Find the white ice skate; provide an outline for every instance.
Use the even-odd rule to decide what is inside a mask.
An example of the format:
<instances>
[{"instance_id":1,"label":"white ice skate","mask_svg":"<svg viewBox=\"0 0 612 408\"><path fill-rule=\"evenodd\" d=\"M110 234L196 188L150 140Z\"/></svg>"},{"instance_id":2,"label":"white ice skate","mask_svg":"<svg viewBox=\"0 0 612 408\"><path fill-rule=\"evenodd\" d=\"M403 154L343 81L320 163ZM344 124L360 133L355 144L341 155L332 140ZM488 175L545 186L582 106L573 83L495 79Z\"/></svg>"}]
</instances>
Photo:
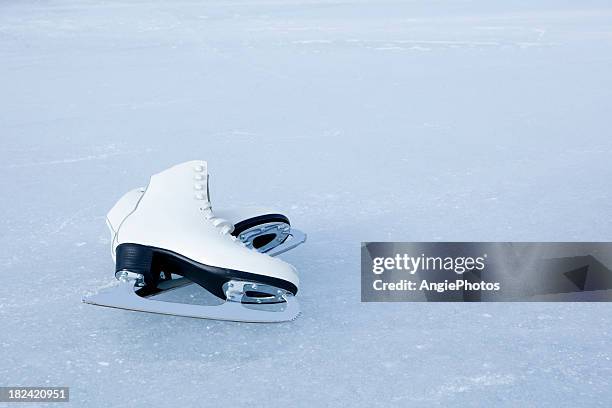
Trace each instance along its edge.
<instances>
[{"instance_id":1,"label":"white ice skate","mask_svg":"<svg viewBox=\"0 0 612 408\"><path fill-rule=\"evenodd\" d=\"M242 241L231 234L235 229L233 224L213 213L209 199L207 163L203 161L192 161L175 166L152 177L147 188L124 196L109 213L108 223L113 235L113 254L116 259L116 276L121 283L112 290L85 298L86 303L132 310L192 317L249 322L281 322L295 319L299 313L299 306L294 297L298 289L298 278L294 268L287 263L247 247ZM152 296L193 281L226 302L219 305L197 305L153 300ZM290 236L296 247L306 237L292 235L290 229L271 227L249 239L243 234L246 243L269 252L283 244ZM284 219L260 218L248 216L241 230L253 232L256 225L277 225ZM180 279L171 279L172 275L184 277Z\"/></svg>"}]
</instances>

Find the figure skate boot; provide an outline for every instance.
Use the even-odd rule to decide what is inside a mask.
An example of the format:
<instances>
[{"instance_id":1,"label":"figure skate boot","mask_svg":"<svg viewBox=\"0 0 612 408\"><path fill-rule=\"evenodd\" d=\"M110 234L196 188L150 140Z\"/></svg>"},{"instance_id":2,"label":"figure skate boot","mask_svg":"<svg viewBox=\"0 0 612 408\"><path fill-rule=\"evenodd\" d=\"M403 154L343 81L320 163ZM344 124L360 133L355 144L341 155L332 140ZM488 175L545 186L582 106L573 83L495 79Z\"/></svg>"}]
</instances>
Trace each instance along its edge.
<instances>
[{"instance_id":1,"label":"figure skate boot","mask_svg":"<svg viewBox=\"0 0 612 408\"><path fill-rule=\"evenodd\" d=\"M252 322L278 322L292 320L299 314L299 306L294 298L299 282L295 269L287 263L246 247L240 240L231 234L234 227L232 223L214 214L209 200L207 163L203 161L191 161L173 167L151 177L149 184L126 217L109 217L109 225L114 232L113 245L116 262L116 276L121 283L114 290L85 298L84 302L105 306L156 313L224 320ZM213 306L166 302L146 298L156 294L173 273L199 285L226 302ZM282 303L284 307L280 312L256 307ZM131 208L127 201L119 207Z\"/></svg>"}]
</instances>

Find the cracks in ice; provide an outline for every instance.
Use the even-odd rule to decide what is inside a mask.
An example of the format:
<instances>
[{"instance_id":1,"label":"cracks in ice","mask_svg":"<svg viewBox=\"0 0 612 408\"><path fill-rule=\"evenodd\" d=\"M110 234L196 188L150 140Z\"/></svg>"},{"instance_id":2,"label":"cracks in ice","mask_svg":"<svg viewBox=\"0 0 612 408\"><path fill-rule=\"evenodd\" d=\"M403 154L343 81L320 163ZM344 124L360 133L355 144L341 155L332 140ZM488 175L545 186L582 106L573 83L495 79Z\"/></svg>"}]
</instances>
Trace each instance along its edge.
<instances>
[{"instance_id":1,"label":"cracks in ice","mask_svg":"<svg viewBox=\"0 0 612 408\"><path fill-rule=\"evenodd\" d=\"M95 207L95 205L90 205L75 212L71 215L64 219L60 224L54 231L50 232L50 234L56 234L60 232L69 225L71 225L77 219L88 211Z\"/></svg>"},{"instance_id":2,"label":"cracks in ice","mask_svg":"<svg viewBox=\"0 0 612 408\"><path fill-rule=\"evenodd\" d=\"M110 153L106 153L94 155L90 155L79 157L37 162L31 162L19 164L14 164L6 166L5 168L23 168L28 167L43 166L65 164L96 160L103 160L107 159L111 157L123 155L128 154L127 152L114 152Z\"/></svg>"},{"instance_id":3,"label":"cracks in ice","mask_svg":"<svg viewBox=\"0 0 612 408\"><path fill-rule=\"evenodd\" d=\"M291 42L291 44L304 47L337 45L342 46L358 46L373 50L384 51L415 51L424 52L431 51L435 49L453 49L494 48L513 47L522 48L552 46L556 43L545 43L541 41L546 30L537 31L538 35L534 41L512 41L490 40L432 40L426 39L420 40L416 39L404 40L361 40L357 39L339 40L317 40L313 39L307 40L296 40Z\"/></svg>"},{"instance_id":4,"label":"cracks in ice","mask_svg":"<svg viewBox=\"0 0 612 408\"><path fill-rule=\"evenodd\" d=\"M552 46L557 44L542 42L548 30L542 27L504 26L479 26L472 28L478 32L486 32L505 33L512 32L513 36L517 36L521 39L511 40L506 40L494 38L490 39L433 39L396 39L388 40L366 39L303 39L290 41L293 45L306 47L335 45L340 46L357 46L380 51L431 51L435 49L482 48L493 48L514 47L523 48ZM482 37L481 33L476 37Z\"/></svg>"},{"instance_id":5,"label":"cracks in ice","mask_svg":"<svg viewBox=\"0 0 612 408\"><path fill-rule=\"evenodd\" d=\"M439 396L445 396L457 393L467 392L472 390L475 388L480 388L492 386L499 386L510 385L515 382L515 378L513 375L505 374L488 374L478 375L480 376L462 377L457 378L448 384L437 387L436 394Z\"/></svg>"},{"instance_id":6,"label":"cracks in ice","mask_svg":"<svg viewBox=\"0 0 612 408\"><path fill-rule=\"evenodd\" d=\"M135 151L126 149L124 146L113 143L108 145L94 147L99 152L70 158L62 158L53 160L37 161L32 161L24 163L14 164L10 164L3 167L6 169L10 169L25 168L43 166L51 166L84 162L100 160L105 160L116 157L135 154L149 153L152 152L152 148L147 148Z\"/></svg>"}]
</instances>

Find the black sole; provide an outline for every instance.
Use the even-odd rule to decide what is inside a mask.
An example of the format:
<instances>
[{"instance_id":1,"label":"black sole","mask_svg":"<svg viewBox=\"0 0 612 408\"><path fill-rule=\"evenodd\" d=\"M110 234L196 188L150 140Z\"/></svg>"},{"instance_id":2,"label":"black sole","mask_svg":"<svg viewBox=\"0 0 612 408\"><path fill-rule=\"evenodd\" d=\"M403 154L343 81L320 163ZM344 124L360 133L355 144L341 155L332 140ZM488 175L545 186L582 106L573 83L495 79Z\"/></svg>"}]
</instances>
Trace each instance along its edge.
<instances>
[{"instance_id":1,"label":"black sole","mask_svg":"<svg viewBox=\"0 0 612 408\"><path fill-rule=\"evenodd\" d=\"M158 284L165 279L159 277L163 274L168 279L173 274L182 276L199 285L221 299L226 299L223 285L231 280L246 281L268 285L283 289L295 295L298 289L293 283L277 278L236 270L206 265L195 261L171 251L154 247L131 243L119 244L116 250L116 272L125 270L143 275L145 285L142 291L149 293L158 291Z\"/></svg>"}]
</instances>

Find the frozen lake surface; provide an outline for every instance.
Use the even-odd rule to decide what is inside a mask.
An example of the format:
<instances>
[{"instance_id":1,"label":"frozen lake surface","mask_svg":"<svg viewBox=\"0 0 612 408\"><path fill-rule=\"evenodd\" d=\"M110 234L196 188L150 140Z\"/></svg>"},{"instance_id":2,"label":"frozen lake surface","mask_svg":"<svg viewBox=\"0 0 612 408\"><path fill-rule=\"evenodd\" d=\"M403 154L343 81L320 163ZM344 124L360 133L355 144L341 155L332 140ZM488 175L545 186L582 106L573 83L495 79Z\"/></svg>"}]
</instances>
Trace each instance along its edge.
<instances>
[{"instance_id":1,"label":"frozen lake surface","mask_svg":"<svg viewBox=\"0 0 612 408\"><path fill-rule=\"evenodd\" d=\"M607 1L516 1L501 5L485 1L158 1L23 1L0 2L0 232L2 283L0 290L0 385L71 386L71 406L103 407L271 405L309 407L334 406L612 406L612 306L607 304L360 304L360 242L381 240L612 241L612 115L612 8ZM104 214L126 190L146 184L148 176L171 165L196 158L210 162L213 205L272 205L288 213L294 225L309 233L309 242L284 257L300 270L302 317L290 324L256 325L178 318L98 308L80 303L81 296L109 284L114 278Z\"/></svg>"}]
</instances>

